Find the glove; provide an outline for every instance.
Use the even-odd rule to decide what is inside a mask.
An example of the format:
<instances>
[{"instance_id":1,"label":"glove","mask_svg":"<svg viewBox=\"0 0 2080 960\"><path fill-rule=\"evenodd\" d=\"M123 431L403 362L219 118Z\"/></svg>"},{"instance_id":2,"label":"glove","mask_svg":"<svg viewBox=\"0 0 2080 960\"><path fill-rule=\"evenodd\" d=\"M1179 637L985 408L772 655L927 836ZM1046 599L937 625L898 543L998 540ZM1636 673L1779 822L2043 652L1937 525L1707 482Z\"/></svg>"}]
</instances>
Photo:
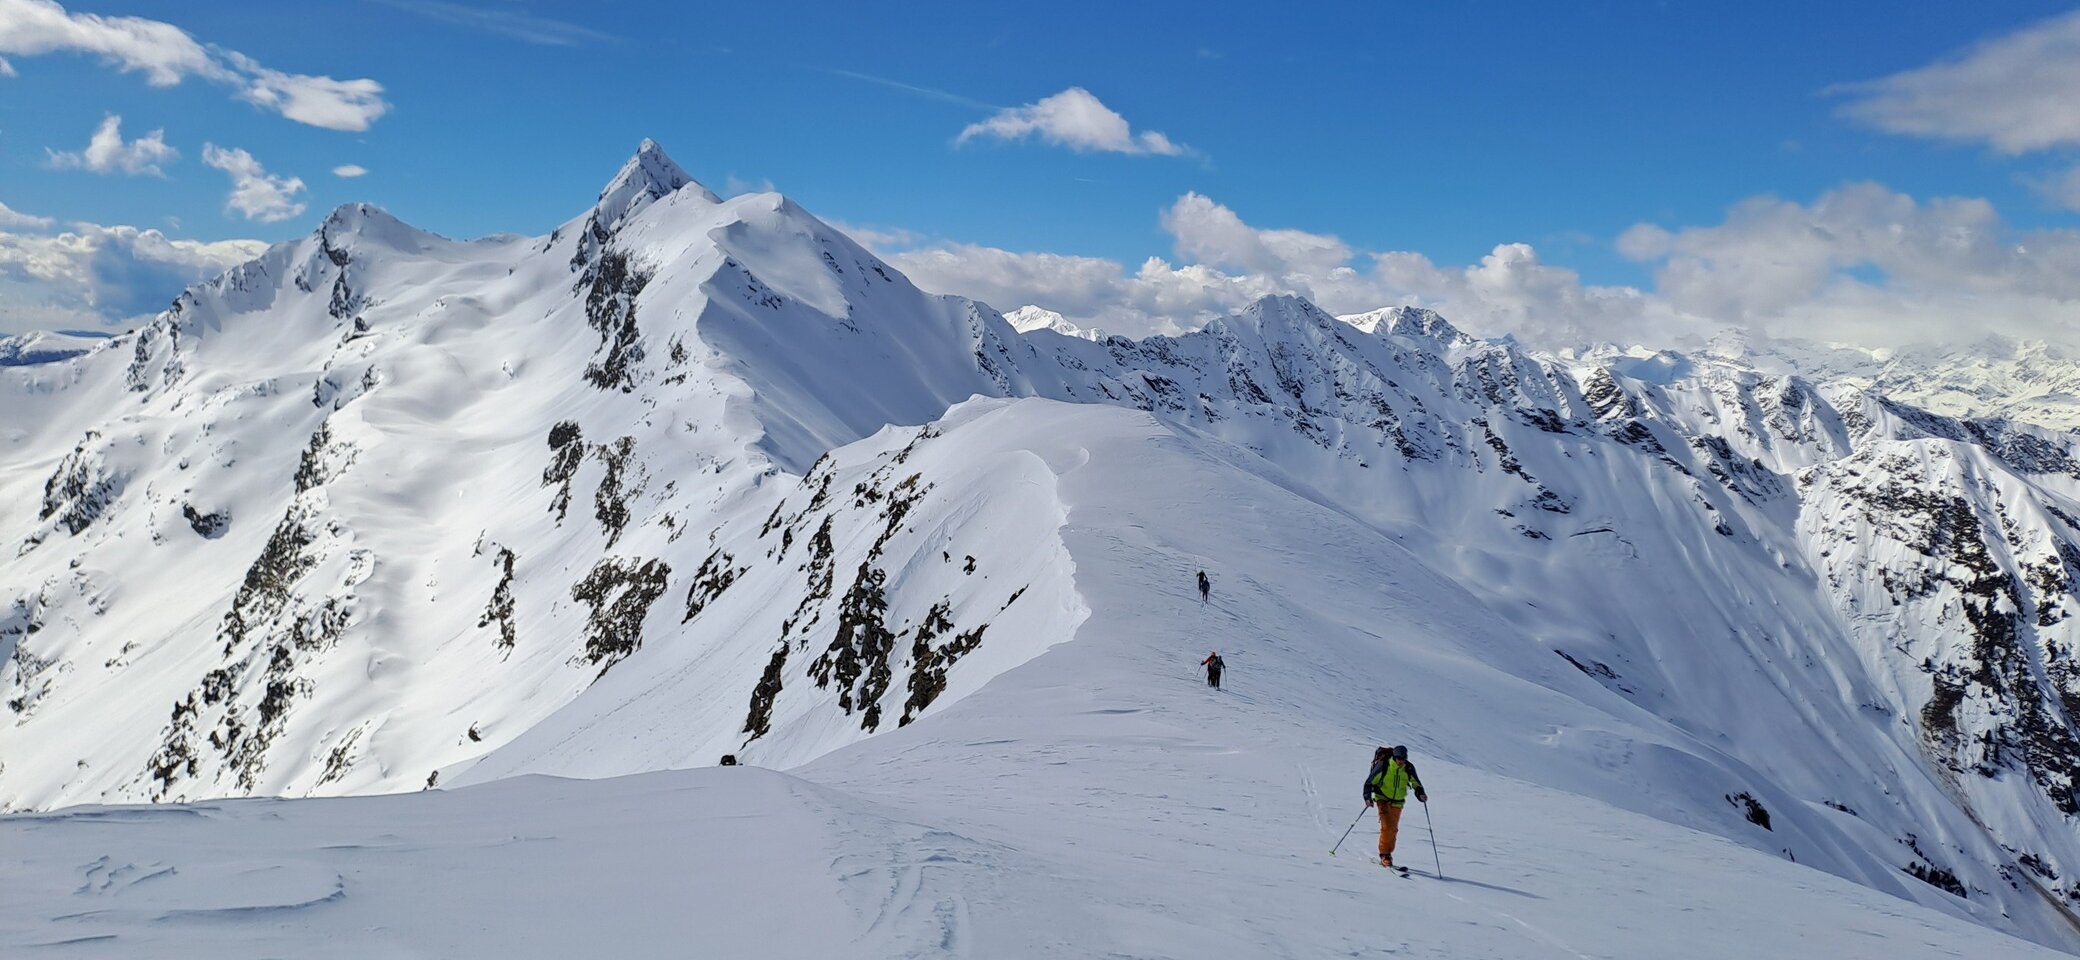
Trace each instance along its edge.
<instances>
[{"instance_id":1,"label":"glove","mask_svg":"<svg viewBox=\"0 0 2080 960\"><path fill-rule=\"evenodd\" d=\"M1418 791L1416 797L1419 803L1427 803L1427 796L1425 793Z\"/></svg>"}]
</instances>

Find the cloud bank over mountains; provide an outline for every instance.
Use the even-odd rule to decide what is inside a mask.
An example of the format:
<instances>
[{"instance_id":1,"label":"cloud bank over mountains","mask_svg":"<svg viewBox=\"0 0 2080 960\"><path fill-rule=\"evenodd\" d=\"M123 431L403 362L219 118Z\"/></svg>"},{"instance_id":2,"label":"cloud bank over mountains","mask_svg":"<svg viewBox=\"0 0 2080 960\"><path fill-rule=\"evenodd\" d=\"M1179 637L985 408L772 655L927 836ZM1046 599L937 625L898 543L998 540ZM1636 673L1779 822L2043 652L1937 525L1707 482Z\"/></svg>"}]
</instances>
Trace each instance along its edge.
<instances>
[{"instance_id":1,"label":"cloud bank over mountains","mask_svg":"<svg viewBox=\"0 0 2080 960\"><path fill-rule=\"evenodd\" d=\"M1172 242L1174 260L1153 256L1133 266L1114 260L1045 252L1019 252L955 242L920 243L909 233L869 239L925 288L975 297L1007 310L1030 303L1062 314L1074 323L1129 335L1177 332L1270 293L1296 293L1342 315L1400 303L1433 307L1470 330L1556 346L1600 342L1667 344L1729 328L1883 346L1999 335L2071 341L2080 297L2080 230L2015 228L1984 199L1914 197L1867 182L1830 190L1807 204L1763 195L1736 204L1719 223L1681 228L1641 222L1614 239L1620 253L1652 271L1650 287L1585 284L1575 270L1548 262L1528 243L1502 242L1474 264L1439 264L1418 251L1361 251L1335 235L1251 225L1229 206L1190 192L1156 215Z\"/></svg>"}]
</instances>

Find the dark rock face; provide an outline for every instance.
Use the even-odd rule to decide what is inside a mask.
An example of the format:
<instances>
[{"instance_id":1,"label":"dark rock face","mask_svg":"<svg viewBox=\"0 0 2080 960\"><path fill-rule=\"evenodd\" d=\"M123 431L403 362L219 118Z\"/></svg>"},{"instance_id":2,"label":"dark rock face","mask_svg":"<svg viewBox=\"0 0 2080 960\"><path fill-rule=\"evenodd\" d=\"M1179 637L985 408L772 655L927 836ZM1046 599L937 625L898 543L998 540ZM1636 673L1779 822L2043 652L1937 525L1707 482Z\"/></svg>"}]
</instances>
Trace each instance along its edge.
<instances>
[{"instance_id":1,"label":"dark rock face","mask_svg":"<svg viewBox=\"0 0 2080 960\"><path fill-rule=\"evenodd\" d=\"M496 553L500 571L500 578L486 607L478 622L480 628L496 625L498 632L495 642L498 648L510 655L517 643L517 629L515 621L514 572L517 556L511 549L501 546Z\"/></svg>"},{"instance_id":2,"label":"dark rock face","mask_svg":"<svg viewBox=\"0 0 2080 960\"><path fill-rule=\"evenodd\" d=\"M595 494L595 517L607 535L607 545L610 549L618 542L630 519L630 502L644 491L647 481L640 463L631 463L636 446L633 438L624 436L611 443L596 448L594 452L605 468Z\"/></svg>"},{"instance_id":3,"label":"dark rock face","mask_svg":"<svg viewBox=\"0 0 2080 960\"><path fill-rule=\"evenodd\" d=\"M123 480L109 468L102 452L101 435L91 430L82 441L64 457L44 486L39 518L53 521L67 533L76 536L100 518L120 494Z\"/></svg>"},{"instance_id":4,"label":"dark rock face","mask_svg":"<svg viewBox=\"0 0 2080 960\"><path fill-rule=\"evenodd\" d=\"M624 254L609 247L601 253L596 266L582 283L586 284L586 313L588 324L602 336L594 361L584 372L585 381L600 389L632 392L636 387L637 369L645 355L637 325L636 300L652 278L649 272L633 268Z\"/></svg>"},{"instance_id":5,"label":"dark rock face","mask_svg":"<svg viewBox=\"0 0 2080 960\"><path fill-rule=\"evenodd\" d=\"M681 623L690 622L706 607L721 597L747 568L734 568L735 557L719 549L707 557L695 572L688 589L684 614Z\"/></svg>"},{"instance_id":6,"label":"dark rock face","mask_svg":"<svg viewBox=\"0 0 2080 960\"><path fill-rule=\"evenodd\" d=\"M608 557L599 561L586 576L571 588L571 597L588 605L591 609L585 632L584 662L599 666L602 675L615 664L637 650L643 642L643 624L650 607L666 590L670 572L670 566L660 560Z\"/></svg>"},{"instance_id":7,"label":"dark rock face","mask_svg":"<svg viewBox=\"0 0 2080 960\"><path fill-rule=\"evenodd\" d=\"M809 664L809 673L819 687L836 686L838 708L849 715L859 708L863 712L862 727L870 731L879 726L880 699L887 690L892 675L888 660L895 646L895 635L885 623L887 604L883 589L886 575L883 571L862 564L854 581L840 601L835 632L828 648Z\"/></svg>"},{"instance_id":8,"label":"dark rock face","mask_svg":"<svg viewBox=\"0 0 2080 960\"><path fill-rule=\"evenodd\" d=\"M231 512L227 509L204 513L199 511L191 504L184 503L182 507L183 516L197 535L213 540L221 537L231 528Z\"/></svg>"},{"instance_id":9,"label":"dark rock face","mask_svg":"<svg viewBox=\"0 0 2080 960\"><path fill-rule=\"evenodd\" d=\"M934 647L933 640L954 628L947 603L943 601L932 609L915 633L911 649L912 669L907 683L908 693L898 725L908 725L945 691L947 684L947 671L964 656L980 646L987 623L960 634L943 645Z\"/></svg>"},{"instance_id":10,"label":"dark rock face","mask_svg":"<svg viewBox=\"0 0 2080 960\"><path fill-rule=\"evenodd\" d=\"M750 706L742 732L749 734L747 742L766 735L770 730L771 718L774 702L784 685L784 673L789 651L789 644L783 640L775 650L751 695Z\"/></svg>"},{"instance_id":11,"label":"dark rock face","mask_svg":"<svg viewBox=\"0 0 2080 960\"><path fill-rule=\"evenodd\" d=\"M572 484L587 452L579 426L575 421L565 420L553 426L548 435L548 442L551 452L551 461L542 474L542 485L554 489L549 506L559 524L566 518L572 494Z\"/></svg>"},{"instance_id":12,"label":"dark rock face","mask_svg":"<svg viewBox=\"0 0 2080 960\"><path fill-rule=\"evenodd\" d=\"M1761 827L1765 830L1772 830L1770 815L1762 803L1749 792L1744 791L1737 794L1730 794L1725 797L1728 803L1740 808L1747 821Z\"/></svg>"},{"instance_id":13,"label":"dark rock face","mask_svg":"<svg viewBox=\"0 0 2080 960\"><path fill-rule=\"evenodd\" d=\"M2063 814L2080 814L2080 734L2073 725L2080 706L2080 665L2071 649L2039 638L2038 631L2061 622L2073 595L2072 545L2054 531L2052 545L2026 541L1998 518L1989 526L1966 496L1926 480L1919 461L1895 458L1851 458L1848 469L1828 476L1828 489L1858 506L1857 512L1834 521L1846 537L1862 524L1896 545L1916 562L1875 568L1881 588L1902 609L1931 606L1952 616L1964 632L1962 641L1931 653L1918 664L1931 692L1919 711L1921 733L1931 754L1951 772L1993 778L2011 770L2025 772ZM2041 557L2011 569L2001 557ZM1962 719L1968 712L1986 719L1968 724Z\"/></svg>"}]
</instances>

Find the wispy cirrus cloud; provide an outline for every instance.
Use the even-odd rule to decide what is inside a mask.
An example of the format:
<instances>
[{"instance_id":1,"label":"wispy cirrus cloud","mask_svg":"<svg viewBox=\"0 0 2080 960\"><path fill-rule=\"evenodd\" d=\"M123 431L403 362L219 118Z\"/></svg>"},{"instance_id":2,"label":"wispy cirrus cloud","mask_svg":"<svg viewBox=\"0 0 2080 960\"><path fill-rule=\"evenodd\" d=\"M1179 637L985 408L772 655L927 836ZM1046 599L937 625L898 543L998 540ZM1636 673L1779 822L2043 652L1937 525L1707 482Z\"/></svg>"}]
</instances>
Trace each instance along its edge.
<instances>
[{"instance_id":1,"label":"wispy cirrus cloud","mask_svg":"<svg viewBox=\"0 0 2080 960\"><path fill-rule=\"evenodd\" d=\"M487 8L440 0L375 0L380 4L443 23L539 46L578 46L590 43L618 41L619 37L584 26L511 9Z\"/></svg>"},{"instance_id":2,"label":"wispy cirrus cloud","mask_svg":"<svg viewBox=\"0 0 2080 960\"><path fill-rule=\"evenodd\" d=\"M1107 152L1134 155L1185 156L1195 152L1155 130L1134 131L1127 120L1082 87L1071 87L1058 93L1026 105L1002 109L988 118L965 127L955 139L957 145L981 138L1015 141L1033 138L1079 152Z\"/></svg>"},{"instance_id":3,"label":"wispy cirrus cloud","mask_svg":"<svg viewBox=\"0 0 2080 960\"><path fill-rule=\"evenodd\" d=\"M164 141L164 129L156 129L134 140L125 141L120 132L121 116L109 113L91 136L88 145L81 151L57 151L46 149L48 165L60 169L82 169L98 173L122 172L131 175L146 174L163 177L163 166L177 160L178 152Z\"/></svg>"},{"instance_id":4,"label":"wispy cirrus cloud","mask_svg":"<svg viewBox=\"0 0 2080 960\"><path fill-rule=\"evenodd\" d=\"M165 88L194 77L233 88L240 99L299 123L328 129L363 131L389 109L380 83L370 79L341 80L326 76L295 74L272 69L239 52L205 44L173 24L139 17L71 13L54 0L0 0L0 75L14 76L16 71L4 57L26 57L68 52L96 57L122 71L141 73L149 85Z\"/></svg>"},{"instance_id":5,"label":"wispy cirrus cloud","mask_svg":"<svg viewBox=\"0 0 2080 960\"><path fill-rule=\"evenodd\" d=\"M810 69L836 76L897 90L920 98L957 105L979 110L1000 110L999 106L959 94L939 89L852 70L818 65L808 65Z\"/></svg>"}]
</instances>

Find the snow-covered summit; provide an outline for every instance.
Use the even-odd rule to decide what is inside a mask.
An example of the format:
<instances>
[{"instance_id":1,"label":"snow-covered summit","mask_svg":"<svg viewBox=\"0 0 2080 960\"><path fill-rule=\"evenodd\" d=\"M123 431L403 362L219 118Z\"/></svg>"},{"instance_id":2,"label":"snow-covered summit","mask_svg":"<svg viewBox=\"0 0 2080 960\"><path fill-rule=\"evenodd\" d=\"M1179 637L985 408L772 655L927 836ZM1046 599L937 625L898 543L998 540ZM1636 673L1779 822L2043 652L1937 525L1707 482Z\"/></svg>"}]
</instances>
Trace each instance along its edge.
<instances>
[{"instance_id":1,"label":"snow-covered summit","mask_svg":"<svg viewBox=\"0 0 2080 960\"><path fill-rule=\"evenodd\" d=\"M1099 328L1079 326L1060 313L1034 305L1026 305L1007 312L1003 316L1017 332L1024 333L1042 329L1047 329L1064 335L1090 340L1099 340L1106 336Z\"/></svg>"},{"instance_id":2,"label":"snow-covered summit","mask_svg":"<svg viewBox=\"0 0 2080 960\"><path fill-rule=\"evenodd\" d=\"M606 229L611 230L652 202L689 186L693 187L695 194L710 203L720 203L719 197L688 174L672 160L654 140L645 138L635 152L601 191L594 209L599 223Z\"/></svg>"},{"instance_id":3,"label":"snow-covered summit","mask_svg":"<svg viewBox=\"0 0 2080 960\"><path fill-rule=\"evenodd\" d=\"M1397 306L1358 314L1341 316L1341 320L1366 332L1407 338L1421 341L1445 348L1470 344L1475 340L1451 324L1440 314L1433 310L1410 306Z\"/></svg>"}]
</instances>

